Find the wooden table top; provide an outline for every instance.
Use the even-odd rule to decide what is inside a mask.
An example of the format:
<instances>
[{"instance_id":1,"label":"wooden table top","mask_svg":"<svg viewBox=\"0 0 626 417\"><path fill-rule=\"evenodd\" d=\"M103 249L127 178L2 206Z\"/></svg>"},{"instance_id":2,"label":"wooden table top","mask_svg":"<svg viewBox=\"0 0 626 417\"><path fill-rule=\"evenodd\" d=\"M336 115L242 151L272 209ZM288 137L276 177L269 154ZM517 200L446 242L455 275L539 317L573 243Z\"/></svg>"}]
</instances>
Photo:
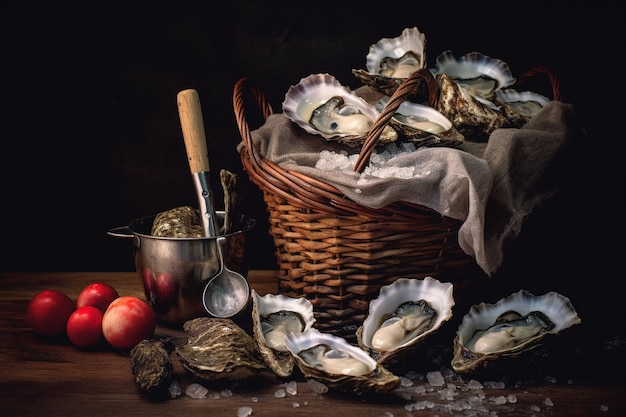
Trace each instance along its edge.
<instances>
[{"instance_id":1,"label":"wooden table top","mask_svg":"<svg viewBox=\"0 0 626 417\"><path fill-rule=\"evenodd\" d=\"M626 416L626 384L623 373L626 368L623 348L614 354L608 348L598 357L581 357L580 361L590 360L589 371L569 379L560 377L541 381L508 381L504 388L489 387L488 381L480 381L485 387L481 389L469 389L469 378L445 374L448 391L413 377L412 386L404 386L387 395L355 396L333 391L318 394L307 381L296 377L297 393L277 398L276 393L285 388L285 381L269 376L233 384L211 384L193 377L174 359L174 379L179 380L183 393L180 397L156 401L146 398L138 388L131 372L128 353L116 351L107 346L90 349L78 349L65 340L49 341L36 336L27 324L26 311L29 300L40 291L51 288L60 290L75 299L82 288L93 282L106 282L114 286L121 295L133 295L144 298L141 282L134 272L103 272L39 273L0 273L0 367L2 374L0 381L0 408L5 416L52 415L67 416L105 415L128 416L237 416L241 407L251 407L252 416L358 416L362 417L401 416L564 416ZM272 271L251 271L248 277L251 287L261 294L276 293L277 286ZM206 398L195 399L183 394L191 383L201 383L209 392ZM158 325L156 335L177 334L183 331ZM449 363L442 362L441 366L414 370L414 375L445 369Z\"/></svg>"}]
</instances>

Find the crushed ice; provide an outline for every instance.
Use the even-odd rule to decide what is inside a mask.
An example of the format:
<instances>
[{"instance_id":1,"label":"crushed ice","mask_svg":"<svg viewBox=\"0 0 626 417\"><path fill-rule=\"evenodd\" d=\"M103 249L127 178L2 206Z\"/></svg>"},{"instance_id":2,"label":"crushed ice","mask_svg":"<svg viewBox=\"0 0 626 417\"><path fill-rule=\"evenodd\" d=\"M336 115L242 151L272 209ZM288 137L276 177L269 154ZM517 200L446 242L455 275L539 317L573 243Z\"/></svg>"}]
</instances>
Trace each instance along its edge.
<instances>
[{"instance_id":1,"label":"crushed ice","mask_svg":"<svg viewBox=\"0 0 626 417\"><path fill-rule=\"evenodd\" d=\"M416 171L416 167L403 167L393 166L394 158L402 154L413 152L419 149L414 144L410 143L391 143L385 146L383 150L373 152L370 158L369 165L365 167L358 182L364 184L367 176L372 176L380 178L414 178L426 175L429 173ZM322 150L319 158L315 166L318 169L328 171L339 171L352 172L359 155L357 153L349 155L347 152L343 151L338 152L334 151Z\"/></svg>"}]
</instances>

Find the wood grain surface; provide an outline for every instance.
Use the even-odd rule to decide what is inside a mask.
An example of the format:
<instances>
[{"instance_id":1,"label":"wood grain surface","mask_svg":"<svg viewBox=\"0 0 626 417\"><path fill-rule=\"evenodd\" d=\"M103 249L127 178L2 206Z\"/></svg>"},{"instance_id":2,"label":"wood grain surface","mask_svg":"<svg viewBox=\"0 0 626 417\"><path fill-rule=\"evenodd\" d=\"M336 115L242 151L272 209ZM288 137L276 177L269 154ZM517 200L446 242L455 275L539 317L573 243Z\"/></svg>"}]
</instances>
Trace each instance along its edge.
<instances>
[{"instance_id":1,"label":"wood grain surface","mask_svg":"<svg viewBox=\"0 0 626 417\"><path fill-rule=\"evenodd\" d=\"M195 378L185 371L177 360L173 360L174 378L180 382L183 394L176 398L167 398L157 401L146 397L136 385L130 368L128 352L116 351L105 345L90 349L78 349L64 339L50 340L36 336L27 324L26 311L29 300L39 291L50 288L59 289L75 299L82 288L90 283L100 281L112 284L121 295L133 295L144 298L140 281L136 273L122 272L24 273L0 274L0 409L3 416L197 416L237 416L241 407L251 407L253 416L358 416L362 417L403 416L583 416L623 416L626 412L626 383L624 379L624 349L608 349L575 358L573 378L561 378L561 373L553 380L507 381L505 388L468 389L469 379L447 374L445 383L455 391L445 391L422 380L414 380L412 386L402 387L385 396L357 396L334 391L319 393L303 378L296 375L297 393L278 398L274 394L285 387L285 381L266 375L233 384L212 384ZM250 286L261 294L275 293L277 287L272 271L251 271L249 275ZM200 383L210 391L206 398L194 399L183 393L191 383ZM184 333L179 329L158 325L156 334L184 338ZM413 369L419 374L446 368L445 362L439 367Z\"/></svg>"}]
</instances>

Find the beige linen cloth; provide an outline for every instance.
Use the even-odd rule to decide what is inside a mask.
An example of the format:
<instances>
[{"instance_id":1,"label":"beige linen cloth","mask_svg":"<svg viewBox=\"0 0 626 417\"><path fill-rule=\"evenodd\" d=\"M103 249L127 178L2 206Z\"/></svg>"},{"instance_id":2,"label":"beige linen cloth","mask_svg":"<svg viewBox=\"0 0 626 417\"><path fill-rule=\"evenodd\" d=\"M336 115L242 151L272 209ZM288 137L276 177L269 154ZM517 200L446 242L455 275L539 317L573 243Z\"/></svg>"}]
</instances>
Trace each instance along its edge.
<instances>
[{"instance_id":1,"label":"beige linen cloth","mask_svg":"<svg viewBox=\"0 0 626 417\"><path fill-rule=\"evenodd\" d=\"M486 142L472 142L468 140L458 148L442 147L419 148L412 152L405 152L386 162L391 167L411 172L410 176L376 176L366 173L358 174L351 169L333 170L316 168L322 150L358 154L359 149L348 147L305 132L281 113L271 114L263 125L251 133L252 141L260 156L279 164L283 169L298 171L334 186L360 205L378 209L396 201L406 201L428 207L446 216L463 221L458 234L459 246L491 277L503 262L506 244L520 233L525 218L543 201L555 193L558 187L558 176L550 174L566 155L568 146L586 141L586 133L579 121L571 104L554 101L548 104L523 127L494 130Z\"/></svg>"}]
</instances>

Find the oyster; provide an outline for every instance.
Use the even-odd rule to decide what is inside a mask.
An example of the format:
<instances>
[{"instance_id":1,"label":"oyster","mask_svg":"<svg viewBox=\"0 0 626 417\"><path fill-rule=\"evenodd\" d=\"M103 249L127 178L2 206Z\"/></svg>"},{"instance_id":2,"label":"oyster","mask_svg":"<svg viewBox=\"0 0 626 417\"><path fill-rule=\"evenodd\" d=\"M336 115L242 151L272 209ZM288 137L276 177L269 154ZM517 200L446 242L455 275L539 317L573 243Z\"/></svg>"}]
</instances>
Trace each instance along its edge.
<instances>
[{"instance_id":1,"label":"oyster","mask_svg":"<svg viewBox=\"0 0 626 417\"><path fill-rule=\"evenodd\" d=\"M317 380L331 388L360 395L366 393L387 393L400 386L400 378L389 371L379 364L365 352L356 346L352 345L341 337L321 332L314 327L307 331L302 333L291 333L286 336L285 343L288 350L295 359L297 365L306 378Z\"/></svg>"},{"instance_id":2,"label":"oyster","mask_svg":"<svg viewBox=\"0 0 626 417\"><path fill-rule=\"evenodd\" d=\"M260 353L268 367L278 376L284 378L289 377L292 373L294 365L293 358L285 346L285 338L288 333L301 333L311 328L315 321L313 313L313 307L310 301L304 298L294 298L279 294L279 295L268 294L260 297L256 291L252 290L252 313L253 335L258 345Z\"/></svg>"},{"instance_id":3,"label":"oyster","mask_svg":"<svg viewBox=\"0 0 626 417\"><path fill-rule=\"evenodd\" d=\"M437 74L435 78L439 87L439 97L437 109L449 119L462 135L476 139L485 139L497 128L519 128L530 119L515 111L509 106L493 108L493 102L489 105L473 96L464 88L459 83L455 82L445 74Z\"/></svg>"},{"instance_id":4,"label":"oyster","mask_svg":"<svg viewBox=\"0 0 626 417\"><path fill-rule=\"evenodd\" d=\"M425 35L416 27L405 28L399 36L394 38L383 38L370 46L366 59L366 67L367 71L354 69L352 73L367 85L391 97L396 88L416 70L426 68L426 54L425 50L426 40Z\"/></svg>"},{"instance_id":5,"label":"oyster","mask_svg":"<svg viewBox=\"0 0 626 417\"><path fill-rule=\"evenodd\" d=\"M496 97L496 102L500 102L511 107L516 112L526 117L530 118L537 114L541 109L550 102L550 99L538 93L530 91L518 91L514 89L508 88L495 91Z\"/></svg>"},{"instance_id":6,"label":"oyster","mask_svg":"<svg viewBox=\"0 0 626 417\"><path fill-rule=\"evenodd\" d=\"M184 322L183 328L189 338L186 344L176 347L175 351L185 369L201 379L212 381L234 381L246 379L268 370L260 354L255 340L240 327L230 319L206 317L201 317Z\"/></svg>"},{"instance_id":7,"label":"oyster","mask_svg":"<svg viewBox=\"0 0 626 417\"><path fill-rule=\"evenodd\" d=\"M378 110L373 106L348 88L343 86L332 76L328 74L312 74L300 80L298 84L291 86L285 96L282 106L284 115L308 132L312 134L320 135L328 140L333 140L344 143L350 146L360 146L365 140L372 125L379 115ZM398 135L390 126L385 126L379 140L381 144L392 142L396 140Z\"/></svg>"},{"instance_id":8,"label":"oyster","mask_svg":"<svg viewBox=\"0 0 626 417\"><path fill-rule=\"evenodd\" d=\"M454 127L451 121L440 112L431 106L426 105L409 101L404 101L399 105L398 109L389 122L394 129L417 146L453 146L461 144L464 140L464 136ZM377 104L377 108L382 111L389 99L388 97L382 97Z\"/></svg>"},{"instance_id":9,"label":"oyster","mask_svg":"<svg viewBox=\"0 0 626 417\"><path fill-rule=\"evenodd\" d=\"M474 97L480 101L494 108L497 106L490 102L494 99L495 91L513 85L516 81L507 63L499 59L492 58L479 52L471 52L457 59L452 51L448 50L439 55L436 60L436 65L433 71L436 74L445 74L452 80L459 84Z\"/></svg>"},{"instance_id":10,"label":"oyster","mask_svg":"<svg viewBox=\"0 0 626 417\"><path fill-rule=\"evenodd\" d=\"M369 314L357 331L357 340L360 347L381 364L392 365L396 363L433 333L445 322L452 317L452 308L455 303L453 297L453 285L449 283L443 283L431 277L426 277L422 279L398 278L391 284L381 287L379 296L370 302L369 309Z\"/></svg>"},{"instance_id":11,"label":"oyster","mask_svg":"<svg viewBox=\"0 0 626 417\"><path fill-rule=\"evenodd\" d=\"M454 370L459 373L476 371L477 367L504 357L515 356L539 346L540 342L549 334L556 334L574 325L579 324L581 320L569 299L555 292L550 292L538 297L525 290L521 290L493 304L482 303L472 307L459 326L454 342L454 355L451 363Z\"/></svg>"}]
</instances>

